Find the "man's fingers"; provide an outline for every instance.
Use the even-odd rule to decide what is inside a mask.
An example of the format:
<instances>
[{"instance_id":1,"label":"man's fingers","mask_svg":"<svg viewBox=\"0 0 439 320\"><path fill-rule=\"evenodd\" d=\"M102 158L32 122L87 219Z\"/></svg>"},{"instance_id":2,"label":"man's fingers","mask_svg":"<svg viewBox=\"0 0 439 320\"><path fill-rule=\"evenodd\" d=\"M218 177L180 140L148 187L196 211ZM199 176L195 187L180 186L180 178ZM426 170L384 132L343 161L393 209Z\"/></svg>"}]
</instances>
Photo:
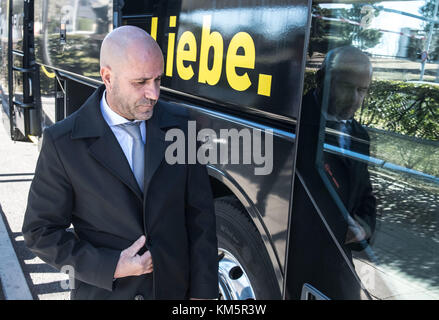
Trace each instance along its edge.
<instances>
[{"instance_id":1,"label":"man's fingers","mask_svg":"<svg viewBox=\"0 0 439 320\"><path fill-rule=\"evenodd\" d=\"M150 251L146 251L142 256L140 256L141 263L143 264L145 268L144 271L145 273L149 273L153 271L153 264L152 257Z\"/></svg>"},{"instance_id":2,"label":"man's fingers","mask_svg":"<svg viewBox=\"0 0 439 320\"><path fill-rule=\"evenodd\" d=\"M124 250L126 254L127 254L132 257L136 255L139 250L145 245L145 240L146 240L144 235L141 236L141 237L134 242L131 246Z\"/></svg>"},{"instance_id":3,"label":"man's fingers","mask_svg":"<svg viewBox=\"0 0 439 320\"><path fill-rule=\"evenodd\" d=\"M152 259L151 254L149 250L147 250L142 256L141 254L141 259L144 260L148 259Z\"/></svg>"},{"instance_id":4,"label":"man's fingers","mask_svg":"<svg viewBox=\"0 0 439 320\"><path fill-rule=\"evenodd\" d=\"M153 272L153 266L151 265L152 266L147 267L144 272L144 274L145 274Z\"/></svg>"},{"instance_id":5,"label":"man's fingers","mask_svg":"<svg viewBox=\"0 0 439 320\"><path fill-rule=\"evenodd\" d=\"M144 253L144 254L140 256L140 260L142 264L146 266L151 265L152 265L152 257L150 252L149 250Z\"/></svg>"}]
</instances>

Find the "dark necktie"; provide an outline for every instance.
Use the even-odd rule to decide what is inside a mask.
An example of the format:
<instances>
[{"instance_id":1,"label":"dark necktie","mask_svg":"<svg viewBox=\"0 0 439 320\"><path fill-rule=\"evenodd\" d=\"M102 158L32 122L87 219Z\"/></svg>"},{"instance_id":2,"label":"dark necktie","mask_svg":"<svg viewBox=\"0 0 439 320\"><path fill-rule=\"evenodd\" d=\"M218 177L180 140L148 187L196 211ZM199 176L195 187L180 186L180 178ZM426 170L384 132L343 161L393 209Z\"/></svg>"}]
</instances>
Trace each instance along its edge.
<instances>
[{"instance_id":1,"label":"dark necktie","mask_svg":"<svg viewBox=\"0 0 439 320\"><path fill-rule=\"evenodd\" d=\"M350 150L350 136L351 130L349 121L345 121L347 122L341 123L340 130L343 134L340 134L339 142L341 148L346 150Z\"/></svg>"},{"instance_id":2,"label":"dark necktie","mask_svg":"<svg viewBox=\"0 0 439 320\"><path fill-rule=\"evenodd\" d=\"M338 144L342 149L346 150L350 150L350 142L351 126L349 121L344 122L340 121L327 121L327 127L329 127L335 130L339 131L339 133L337 133L338 137Z\"/></svg>"}]
</instances>

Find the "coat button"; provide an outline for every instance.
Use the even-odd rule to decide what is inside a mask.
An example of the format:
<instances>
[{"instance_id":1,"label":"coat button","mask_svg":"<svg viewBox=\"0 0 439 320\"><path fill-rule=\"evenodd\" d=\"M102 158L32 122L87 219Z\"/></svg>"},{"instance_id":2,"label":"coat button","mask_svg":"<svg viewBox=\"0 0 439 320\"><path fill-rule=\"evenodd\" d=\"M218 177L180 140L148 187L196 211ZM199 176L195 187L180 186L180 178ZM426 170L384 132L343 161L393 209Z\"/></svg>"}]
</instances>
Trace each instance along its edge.
<instances>
[{"instance_id":1,"label":"coat button","mask_svg":"<svg viewBox=\"0 0 439 320\"><path fill-rule=\"evenodd\" d=\"M144 300L144 296L139 294L135 296L134 299L135 300Z\"/></svg>"}]
</instances>

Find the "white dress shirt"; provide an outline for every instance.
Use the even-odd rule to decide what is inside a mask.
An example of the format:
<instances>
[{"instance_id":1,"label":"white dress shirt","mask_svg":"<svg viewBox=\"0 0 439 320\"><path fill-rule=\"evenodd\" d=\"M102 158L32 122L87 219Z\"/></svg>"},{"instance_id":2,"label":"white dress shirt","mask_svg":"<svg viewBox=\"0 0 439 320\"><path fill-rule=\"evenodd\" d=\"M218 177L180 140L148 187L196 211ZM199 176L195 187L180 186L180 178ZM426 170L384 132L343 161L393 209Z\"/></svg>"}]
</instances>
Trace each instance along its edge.
<instances>
[{"instance_id":1,"label":"white dress shirt","mask_svg":"<svg viewBox=\"0 0 439 320\"><path fill-rule=\"evenodd\" d=\"M129 163L131 170L133 171L132 151L133 145L133 138L122 128L117 125L127 123L132 121L126 119L115 112L108 106L106 99L106 91L104 91L100 104L100 108L103 116L105 120L114 134L126 157ZM135 122L141 121L140 128L143 144L146 140L146 132L145 121L139 120L135 120Z\"/></svg>"}]
</instances>

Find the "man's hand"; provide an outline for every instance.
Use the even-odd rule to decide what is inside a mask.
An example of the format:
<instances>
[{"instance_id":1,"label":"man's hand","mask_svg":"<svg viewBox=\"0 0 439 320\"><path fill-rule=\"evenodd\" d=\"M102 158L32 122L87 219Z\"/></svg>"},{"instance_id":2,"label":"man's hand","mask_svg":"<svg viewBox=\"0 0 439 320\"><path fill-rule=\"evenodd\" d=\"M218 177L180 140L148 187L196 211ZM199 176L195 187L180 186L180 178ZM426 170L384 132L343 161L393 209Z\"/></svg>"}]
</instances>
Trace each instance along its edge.
<instances>
[{"instance_id":1,"label":"man's hand","mask_svg":"<svg viewBox=\"0 0 439 320\"><path fill-rule=\"evenodd\" d=\"M354 243L356 243L366 239L366 233L363 227L357 222L349 215L348 218L348 228L346 237L345 244Z\"/></svg>"},{"instance_id":2,"label":"man's hand","mask_svg":"<svg viewBox=\"0 0 439 320\"><path fill-rule=\"evenodd\" d=\"M126 249L122 251L114 274L114 279L130 276L138 276L144 274L151 273L153 270L153 266L152 257L150 251L146 251L143 255L140 256L137 254L140 250L145 244L146 238L142 235L139 239L134 242L131 246Z\"/></svg>"}]
</instances>

